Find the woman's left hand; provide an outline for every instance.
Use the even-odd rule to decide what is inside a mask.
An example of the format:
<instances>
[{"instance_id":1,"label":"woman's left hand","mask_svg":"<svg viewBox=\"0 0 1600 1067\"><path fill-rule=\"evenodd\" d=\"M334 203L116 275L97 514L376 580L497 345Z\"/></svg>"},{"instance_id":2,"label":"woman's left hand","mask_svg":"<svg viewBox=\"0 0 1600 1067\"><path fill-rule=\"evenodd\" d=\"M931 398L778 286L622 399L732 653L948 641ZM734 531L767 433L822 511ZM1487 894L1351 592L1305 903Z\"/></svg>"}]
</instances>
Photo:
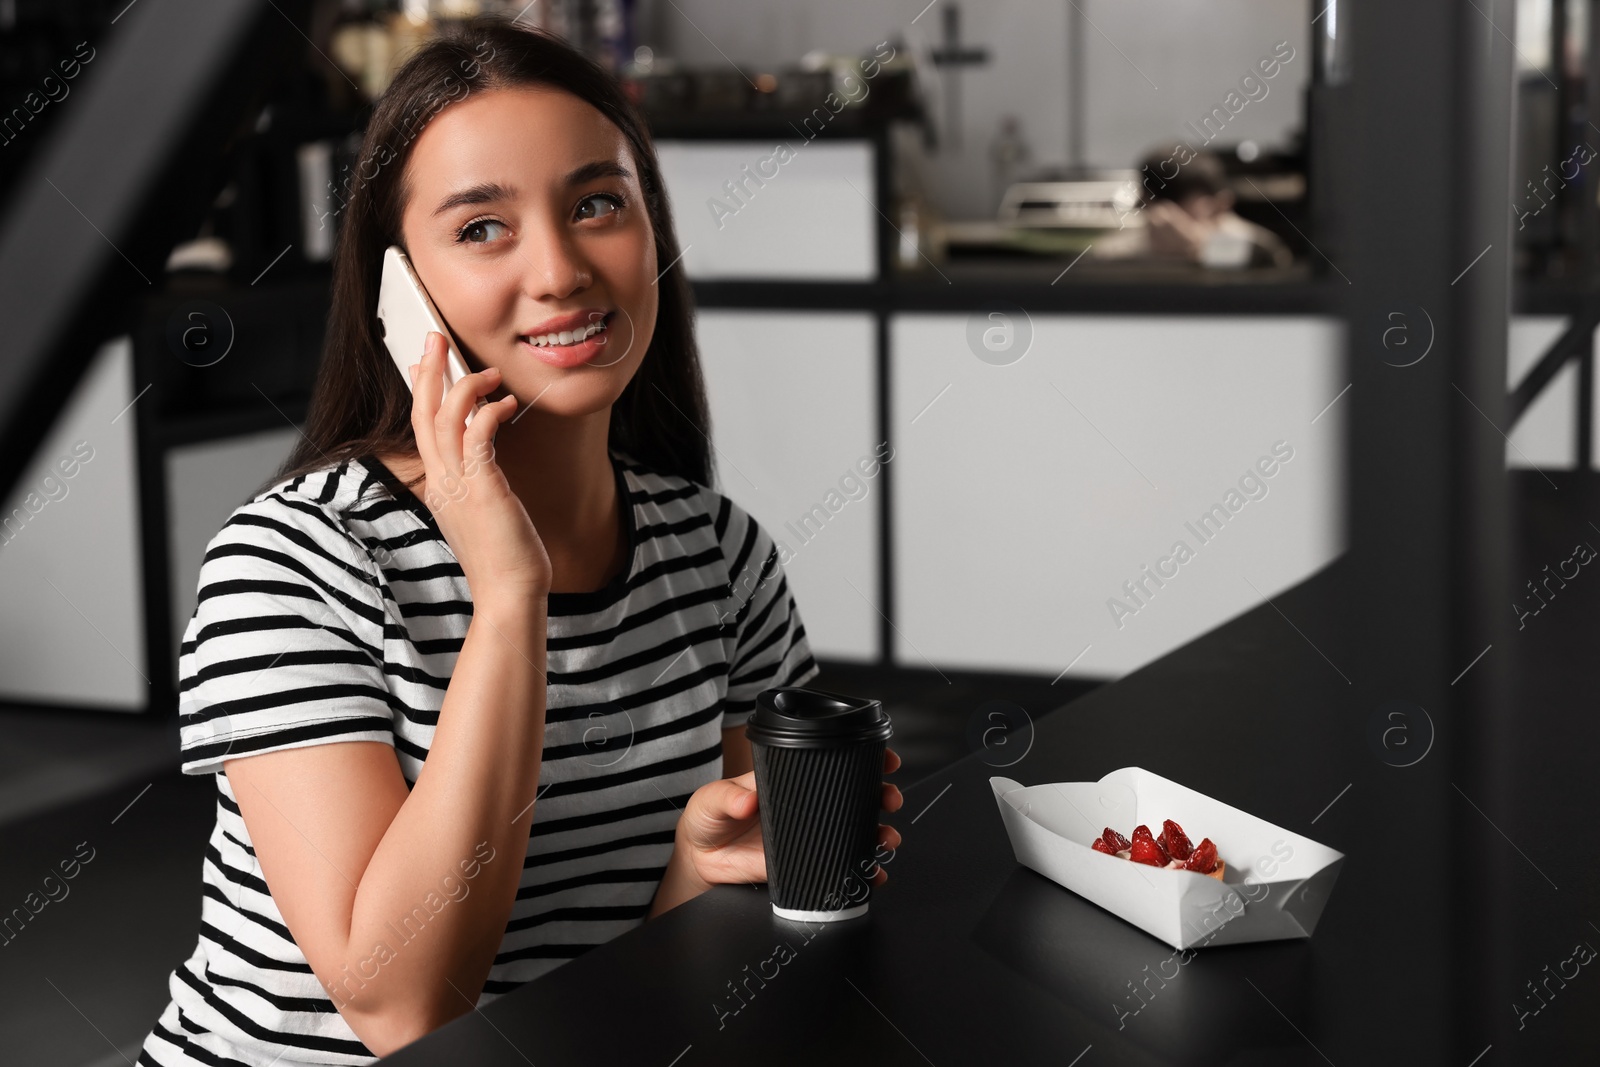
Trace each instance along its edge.
<instances>
[{"instance_id":1,"label":"woman's left hand","mask_svg":"<svg viewBox=\"0 0 1600 1067\"><path fill-rule=\"evenodd\" d=\"M716 780L694 791L678 824L676 849L683 853L687 872L699 891L721 883L759 883L767 880L754 771L734 777ZM882 786L882 810L893 813L903 807L903 796L897 787L886 782ZM879 848L897 849L903 838L892 826L878 825ZM885 750L884 773L893 773L901 764L901 758L892 750ZM874 887L882 886L888 876L880 864L869 880Z\"/></svg>"}]
</instances>

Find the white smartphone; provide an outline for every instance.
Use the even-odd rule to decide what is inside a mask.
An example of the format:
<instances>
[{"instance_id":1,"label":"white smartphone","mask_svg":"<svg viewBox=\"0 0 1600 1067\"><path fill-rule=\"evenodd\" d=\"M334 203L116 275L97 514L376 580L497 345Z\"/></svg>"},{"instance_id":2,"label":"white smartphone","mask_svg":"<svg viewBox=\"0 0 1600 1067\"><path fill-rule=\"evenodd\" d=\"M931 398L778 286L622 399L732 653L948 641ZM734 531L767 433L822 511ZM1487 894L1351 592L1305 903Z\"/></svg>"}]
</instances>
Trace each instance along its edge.
<instances>
[{"instance_id":1,"label":"white smartphone","mask_svg":"<svg viewBox=\"0 0 1600 1067\"><path fill-rule=\"evenodd\" d=\"M394 244L387 248L384 256L377 308L379 332L409 390L412 386L408 368L422 359L427 332L436 331L445 337L447 344L445 377L447 389L469 373L452 334L443 321L404 252ZM469 426L473 413L486 401L480 396L464 421Z\"/></svg>"}]
</instances>

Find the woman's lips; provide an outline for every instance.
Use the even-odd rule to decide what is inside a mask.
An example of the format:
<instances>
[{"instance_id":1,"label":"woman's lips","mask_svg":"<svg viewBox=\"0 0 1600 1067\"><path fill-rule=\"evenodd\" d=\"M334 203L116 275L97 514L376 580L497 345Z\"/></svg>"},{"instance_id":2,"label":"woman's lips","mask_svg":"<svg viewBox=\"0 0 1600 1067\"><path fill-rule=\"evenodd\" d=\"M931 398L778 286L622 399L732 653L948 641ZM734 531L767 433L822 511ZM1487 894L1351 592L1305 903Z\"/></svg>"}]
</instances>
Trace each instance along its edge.
<instances>
[{"instance_id":1,"label":"woman's lips","mask_svg":"<svg viewBox=\"0 0 1600 1067\"><path fill-rule=\"evenodd\" d=\"M519 337L518 343L521 348L546 364L560 368L570 368L584 364L606 351L609 338L609 328L615 312L608 312L597 324L581 327L569 333L576 338L566 343L535 345L528 336Z\"/></svg>"}]
</instances>

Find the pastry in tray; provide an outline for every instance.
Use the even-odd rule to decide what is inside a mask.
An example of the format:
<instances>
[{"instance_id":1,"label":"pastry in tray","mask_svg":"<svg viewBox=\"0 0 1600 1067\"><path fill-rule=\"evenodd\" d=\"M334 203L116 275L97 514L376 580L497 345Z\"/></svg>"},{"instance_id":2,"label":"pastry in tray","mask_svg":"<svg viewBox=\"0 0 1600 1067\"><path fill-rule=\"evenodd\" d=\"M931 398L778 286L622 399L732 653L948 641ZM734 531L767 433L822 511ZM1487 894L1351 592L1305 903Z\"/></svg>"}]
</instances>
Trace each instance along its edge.
<instances>
[{"instance_id":1,"label":"pastry in tray","mask_svg":"<svg viewBox=\"0 0 1600 1067\"><path fill-rule=\"evenodd\" d=\"M1226 864L1219 859L1214 842L1204 837L1198 846L1193 845L1180 825L1169 819L1164 821L1162 834L1154 837L1146 824L1136 826L1131 838L1126 838L1107 826L1102 836L1094 841L1091 847L1096 851L1142 864L1170 869L1180 869L1202 874L1222 882Z\"/></svg>"}]
</instances>

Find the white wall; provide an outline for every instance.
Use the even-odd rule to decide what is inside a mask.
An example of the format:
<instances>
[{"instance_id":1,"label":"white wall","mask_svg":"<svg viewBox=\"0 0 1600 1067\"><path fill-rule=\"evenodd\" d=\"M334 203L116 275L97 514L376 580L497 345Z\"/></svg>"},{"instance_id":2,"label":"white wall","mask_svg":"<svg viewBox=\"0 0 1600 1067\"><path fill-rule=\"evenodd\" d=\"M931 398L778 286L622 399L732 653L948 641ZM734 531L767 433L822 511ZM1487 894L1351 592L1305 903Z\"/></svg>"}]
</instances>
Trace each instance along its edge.
<instances>
[{"instance_id":1,"label":"white wall","mask_svg":"<svg viewBox=\"0 0 1600 1067\"><path fill-rule=\"evenodd\" d=\"M0 536L0 597L14 608L0 615L0 697L18 701L38 700L115 711L143 711L148 701L143 584L134 428L140 413L135 399L144 385L132 382L131 344L125 336L103 345L68 405L6 503L5 515L24 509L30 492L39 511L23 524L12 518L13 535ZM169 569L174 649L194 607L198 572L205 545L253 488L272 473L298 437L293 427L278 431L175 449L167 453ZM72 478L62 478L57 464L80 442L79 454L93 453ZM176 657L168 666L176 679Z\"/></svg>"},{"instance_id":2,"label":"white wall","mask_svg":"<svg viewBox=\"0 0 1600 1067\"><path fill-rule=\"evenodd\" d=\"M701 311L698 332L711 409L718 488L742 506L794 555L784 567L816 655L849 660L876 660L879 654L878 515L881 476L862 478L858 464L877 455L874 322L868 313ZM825 522L801 529L798 521L818 504L834 512Z\"/></svg>"},{"instance_id":3,"label":"white wall","mask_svg":"<svg viewBox=\"0 0 1600 1067\"><path fill-rule=\"evenodd\" d=\"M130 340L124 336L103 345L3 507L12 524L0 543L0 600L9 606L0 616L0 694L7 700L74 704L117 711L142 711L148 700L136 488L134 420ZM85 457L71 477L63 477L60 462Z\"/></svg>"},{"instance_id":4,"label":"white wall","mask_svg":"<svg viewBox=\"0 0 1600 1067\"><path fill-rule=\"evenodd\" d=\"M657 148L685 270L692 279L786 279L864 281L876 276L873 147L869 141L809 141L797 134L786 140L790 154L778 154L774 143L754 141L706 142L659 141Z\"/></svg>"},{"instance_id":5,"label":"white wall","mask_svg":"<svg viewBox=\"0 0 1600 1067\"><path fill-rule=\"evenodd\" d=\"M1032 347L1015 364L995 366L977 359L967 340L967 315L901 315L892 330L896 615L903 638L893 654L898 664L998 668L1099 678L1118 677L1278 593L1332 560L1343 549L1344 404L1323 411L1344 387L1342 329L1337 320L1268 316L1247 318L1034 315ZM1185 528L1227 493L1280 440L1294 455L1206 544ZM1116 617L1107 604L1113 597L1138 608L1122 588L1181 540L1195 552L1132 616Z\"/></svg>"},{"instance_id":6,"label":"white wall","mask_svg":"<svg viewBox=\"0 0 1600 1067\"><path fill-rule=\"evenodd\" d=\"M1261 99L1246 102L1224 127L1218 143L1254 139L1264 147L1286 147L1291 133L1302 127L1303 91L1310 82L1312 66L1309 23L1313 5L1302 0L1094 0L1081 6L1093 24L1089 31L1087 75L1089 103L1086 141L1091 162L1106 166L1127 166L1151 146L1167 147L1180 137L1197 149L1202 143L1187 126L1223 104L1229 91L1238 92L1241 77L1255 72L1258 60L1271 56L1278 42L1287 41L1294 52L1275 77L1250 90Z\"/></svg>"}]
</instances>

